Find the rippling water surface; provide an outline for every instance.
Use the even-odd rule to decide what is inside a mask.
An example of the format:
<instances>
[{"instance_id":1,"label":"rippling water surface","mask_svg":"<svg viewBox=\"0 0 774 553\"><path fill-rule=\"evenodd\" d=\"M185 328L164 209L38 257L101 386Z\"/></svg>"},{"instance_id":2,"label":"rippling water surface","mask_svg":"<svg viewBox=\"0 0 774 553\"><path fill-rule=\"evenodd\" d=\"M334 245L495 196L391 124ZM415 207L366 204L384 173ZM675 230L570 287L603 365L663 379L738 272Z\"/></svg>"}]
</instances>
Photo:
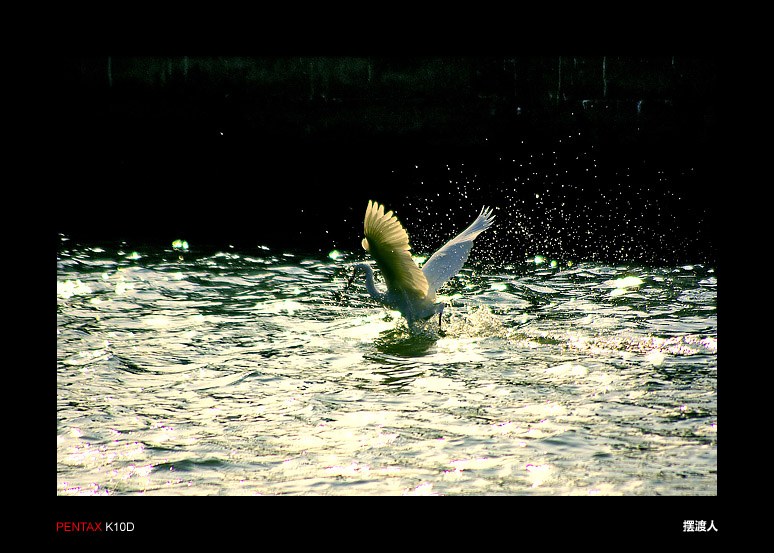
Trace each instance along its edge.
<instances>
[{"instance_id":1,"label":"rippling water surface","mask_svg":"<svg viewBox=\"0 0 774 553\"><path fill-rule=\"evenodd\" d=\"M447 306L442 333L435 324L412 335L401 317L372 303L362 283L344 292L347 263L363 258L346 252L334 256L264 249L203 252L194 248L79 244L62 237L57 260L57 495L160 494L164 495L351 494L386 495L524 494L553 495L717 495L717 277L713 267L697 265L666 267L613 266L543 262L466 268L442 290Z\"/></svg>"}]
</instances>

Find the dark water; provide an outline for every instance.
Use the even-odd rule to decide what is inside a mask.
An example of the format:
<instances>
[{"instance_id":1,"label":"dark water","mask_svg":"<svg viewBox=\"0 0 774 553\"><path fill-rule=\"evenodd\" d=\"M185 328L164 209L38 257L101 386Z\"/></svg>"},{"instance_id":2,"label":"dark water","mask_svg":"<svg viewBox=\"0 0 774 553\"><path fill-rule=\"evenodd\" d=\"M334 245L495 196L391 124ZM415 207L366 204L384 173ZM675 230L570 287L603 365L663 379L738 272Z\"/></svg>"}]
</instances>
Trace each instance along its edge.
<instances>
[{"instance_id":1,"label":"dark water","mask_svg":"<svg viewBox=\"0 0 774 553\"><path fill-rule=\"evenodd\" d=\"M433 325L412 335L401 318L373 304L361 283L344 294L346 264L362 258L361 252L314 253L253 247L207 251L185 246L79 242L60 235L57 258L57 495L455 494L570 495L717 495L717 274L711 265L644 266L531 259L517 264L498 263L485 241L473 251L474 262L441 290L448 305L442 336Z\"/></svg>"}]
</instances>

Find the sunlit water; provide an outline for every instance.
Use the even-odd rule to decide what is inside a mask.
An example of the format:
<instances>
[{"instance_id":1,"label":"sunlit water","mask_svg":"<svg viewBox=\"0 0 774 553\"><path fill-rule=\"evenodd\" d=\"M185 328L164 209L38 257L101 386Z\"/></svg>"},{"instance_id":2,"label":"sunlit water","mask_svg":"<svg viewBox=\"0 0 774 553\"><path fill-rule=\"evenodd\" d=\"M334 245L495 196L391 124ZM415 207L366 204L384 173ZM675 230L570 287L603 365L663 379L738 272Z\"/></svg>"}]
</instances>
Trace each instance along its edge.
<instances>
[{"instance_id":1,"label":"sunlit water","mask_svg":"<svg viewBox=\"0 0 774 553\"><path fill-rule=\"evenodd\" d=\"M411 334L401 317L374 304L361 283L344 293L345 266L362 254L316 255L261 249L202 253L179 244L165 248L76 244L63 238L57 258L57 495L163 494L176 495L326 494L334 495L519 494L560 495L717 495L717 277L713 267L697 265L654 268L526 261L521 265L467 267L442 290L447 304L441 333L435 323Z\"/></svg>"}]
</instances>

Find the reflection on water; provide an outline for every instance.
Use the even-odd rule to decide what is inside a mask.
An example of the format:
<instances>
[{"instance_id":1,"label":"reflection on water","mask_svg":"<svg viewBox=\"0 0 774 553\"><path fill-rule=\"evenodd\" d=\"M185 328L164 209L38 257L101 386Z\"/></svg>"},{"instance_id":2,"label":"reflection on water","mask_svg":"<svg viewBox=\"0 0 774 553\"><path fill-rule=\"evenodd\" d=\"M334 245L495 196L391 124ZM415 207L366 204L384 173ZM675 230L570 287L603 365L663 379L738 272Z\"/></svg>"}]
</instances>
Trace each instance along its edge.
<instances>
[{"instance_id":1,"label":"reflection on water","mask_svg":"<svg viewBox=\"0 0 774 553\"><path fill-rule=\"evenodd\" d=\"M151 249L73 244L63 239L57 261L57 494L65 495L158 494L421 494L717 494L717 277L713 268L699 265L661 268L528 264L478 272L466 268L448 285L442 332L435 321L411 332L402 318L374 304L360 285L343 294L346 251L333 257L269 251L199 253L187 247Z\"/></svg>"}]
</instances>

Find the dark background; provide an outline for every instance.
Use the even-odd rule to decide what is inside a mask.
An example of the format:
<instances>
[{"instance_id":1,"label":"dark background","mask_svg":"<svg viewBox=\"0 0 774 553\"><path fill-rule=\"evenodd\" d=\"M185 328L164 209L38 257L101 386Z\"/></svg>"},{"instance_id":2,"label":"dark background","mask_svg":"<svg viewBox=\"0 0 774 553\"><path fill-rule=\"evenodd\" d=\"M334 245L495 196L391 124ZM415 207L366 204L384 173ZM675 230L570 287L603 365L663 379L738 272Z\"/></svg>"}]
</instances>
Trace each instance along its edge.
<instances>
[{"instance_id":1,"label":"dark background","mask_svg":"<svg viewBox=\"0 0 774 553\"><path fill-rule=\"evenodd\" d=\"M719 145L718 110L720 64L716 56L549 55L516 57L494 56L340 57L73 56L61 58L56 98L61 119L55 127L53 164L62 181L56 212L56 231L74 239L154 243L169 247L174 239L185 239L193 246L288 249L326 253L334 248L358 252L366 201L376 199L397 212L409 232L416 250L430 252L471 222L483 204L496 206L499 231L482 235L484 246L499 261L519 261L536 254L562 259L649 263L716 263L716 203L725 158Z\"/></svg>"}]
</instances>

